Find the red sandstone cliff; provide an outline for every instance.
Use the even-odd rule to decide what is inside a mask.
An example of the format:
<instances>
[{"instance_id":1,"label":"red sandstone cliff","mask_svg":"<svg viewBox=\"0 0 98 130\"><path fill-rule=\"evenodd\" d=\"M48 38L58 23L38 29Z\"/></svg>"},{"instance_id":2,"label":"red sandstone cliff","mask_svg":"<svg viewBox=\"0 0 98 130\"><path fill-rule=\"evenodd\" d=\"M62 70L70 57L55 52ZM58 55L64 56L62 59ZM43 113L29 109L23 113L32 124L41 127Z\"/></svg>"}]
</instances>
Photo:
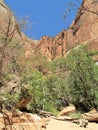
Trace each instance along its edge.
<instances>
[{"instance_id":1,"label":"red sandstone cliff","mask_svg":"<svg viewBox=\"0 0 98 130\"><path fill-rule=\"evenodd\" d=\"M18 39L19 43L22 44L25 50L25 54L26 58L30 57L35 50L39 49L41 53L49 59L49 60L54 59L57 57L61 57L66 55L67 51L68 51L78 45L85 42L89 43L89 44L88 48L91 49L98 50L98 1L94 0L83 0L83 1L80 8L79 9L75 19L72 24L69 28L68 30L64 30L54 37L44 36L38 41L29 39L29 38L24 35L21 31L18 24L9 8L1 1L0 2L0 34L7 34L7 30L9 36L12 37L12 34L15 39ZM9 26L9 30L8 31L8 26ZM10 24L10 26L8 25Z\"/></svg>"},{"instance_id":2,"label":"red sandstone cliff","mask_svg":"<svg viewBox=\"0 0 98 130\"><path fill-rule=\"evenodd\" d=\"M83 0L83 1L80 8L79 9L75 19L72 24L69 28L68 30L64 30L58 34L58 35L53 38L52 37L44 36L39 40L39 44L36 47L40 49L41 53L50 59L50 60L55 58L59 56L60 57L65 56L67 52L68 51L74 47L84 42L90 43L89 44L89 49L98 50L98 1L90 0Z\"/></svg>"},{"instance_id":3,"label":"red sandstone cliff","mask_svg":"<svg viewBox=\"0 0 98 130\"><path fill-rule=\"evenodd\" d=\"M27 58L31 55L33 51L32 51L34 48L36 41L37 40L32 40L27 37L20 29L20 26L19 26L17 21L14 16L12 12L9 8L10 7L7 7L5 3L1 0L0 1L0 42L3 38L3 40L5 39L11 41L13 39L19 43L24 49L25 51L25 55ZM33 47L32 45L33 43Z\"/></svg>"}]
</instances>

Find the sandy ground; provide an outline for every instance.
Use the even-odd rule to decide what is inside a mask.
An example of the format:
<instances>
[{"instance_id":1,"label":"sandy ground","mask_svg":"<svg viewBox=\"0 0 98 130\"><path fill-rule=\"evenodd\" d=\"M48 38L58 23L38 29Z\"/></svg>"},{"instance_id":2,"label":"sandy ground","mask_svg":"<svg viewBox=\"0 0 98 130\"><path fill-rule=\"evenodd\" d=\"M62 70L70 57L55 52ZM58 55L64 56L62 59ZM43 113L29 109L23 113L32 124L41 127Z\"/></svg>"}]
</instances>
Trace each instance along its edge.
<instances>
[{"instance_id":1,"label":"sandy ground","mask_svg":"<svg viewBox=\"0 0 98 130\"><path fill-rule=\"evenodd\" d=\"M50 119L50 121L48 123L46 130L98 130L98 124L94 123L89 123L87 127L87 128L78 127L80 126L78 125L77 124L65 121L61 121L53 119Z\"/></svg>"}]
</instances>

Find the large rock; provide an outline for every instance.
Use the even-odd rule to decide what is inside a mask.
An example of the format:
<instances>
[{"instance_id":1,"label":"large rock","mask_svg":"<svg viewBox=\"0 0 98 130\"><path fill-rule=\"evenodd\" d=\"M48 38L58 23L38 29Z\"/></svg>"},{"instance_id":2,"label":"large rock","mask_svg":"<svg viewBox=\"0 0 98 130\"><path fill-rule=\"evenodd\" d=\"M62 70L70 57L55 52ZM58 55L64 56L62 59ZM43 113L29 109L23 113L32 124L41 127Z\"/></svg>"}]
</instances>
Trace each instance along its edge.
<instances>
[{"instance_id":1,"label":"large rock","mask_svg":"<svg viewBox=\"0 0 98 130\"><path fill-rule=\"evenodd\" d=\"M16 114L16 112L12 112L7 110L3 110L3 113L0 113L0 130L1 130L6 127L8 129L10 129L12 126L12 130L16 130L14 129L21 130L21 129L28 130L26 129L33 130L42 130L42 128L46 128L46 121L48 121L44 119L44 120L37 115L36 114L28 113L17 112Z\"/></svg>"},{"instance_id":2,"label":"large rock","mask_svg":"<svg viewBox=\"0 0 98 130\"><path fill-rule=\"evenodd\" d=\"M98 110L97 112L94 108L93 110L89 111L91 112L85 113L82 115L83 117L84 118L88 120L88 121L97 122L98 122Z\"/></svg>"},{"instance_id":3,"label":"large rock","mask_svg":"<svg viewBox=\"0 0 98 130\"><path fill-rule=\"evenodd\" d=\"M59 114L58 116L64 116L69 114L73 112L75 112L76 109L75 106L71 105L69 106L68 106L64 108L63 109Z\"/></svg>"},{"instance_id":4,"label":"large rock","mask_svg":"<svg viewBox=\"0 0 98 130\"><path fill-rule=\"evenodd\" d=\"M43 129L38 127L32 123L16 123L11 126L6 126L6 130L41 130ZM4 125L0 125L0 130L5 130L5 126Z\"/></svg>"}]
</instances>

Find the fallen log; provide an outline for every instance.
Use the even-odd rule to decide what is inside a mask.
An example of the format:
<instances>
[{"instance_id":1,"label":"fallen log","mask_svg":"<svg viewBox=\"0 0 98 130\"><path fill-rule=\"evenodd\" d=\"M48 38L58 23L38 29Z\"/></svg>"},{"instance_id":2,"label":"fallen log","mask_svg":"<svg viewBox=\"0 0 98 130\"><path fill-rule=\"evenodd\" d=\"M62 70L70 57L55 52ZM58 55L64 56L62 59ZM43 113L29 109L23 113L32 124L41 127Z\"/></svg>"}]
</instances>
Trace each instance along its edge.
<instances>
[{"instance_id":1,"label":"fallen log","mask_svg":"<svg viewBox=\"0 0 98 130\"><path fill-rule=\"evenodd\" d=\"M73 118L66 116L61 117L63 116L59 117L51 117L54 119L61 121L69 121L73 123L75 123L81 127L85 127L85 129L88 124L88 120L85 119Z\"/></svg>"},{"instance_id":2,"label":"fallen log","mask_svg":"<svg viewBox=\"0 0 98 130\"><path fill-rule=\"evenodd\" d=\"M51 117L54 119L62 121L70 121L74 123L77 123L79 119L80 118L74 118L67 116L60 116L58 117Z\"/></svg>"},{"instance_id":3,"label":"fallen log","mask_svg":"<svg viewBox=\"0 0 98 130\"><path fill-rule=\"evenodd\" d=\"M38 110L37 110L39 115L45 117L55 116L56 118L56 115L54 113L46 111Z\"/></svg>"},{"instance_id":4,"label":"fallen log","mask_svg":"<svg viewBox=\"0 0 98 130\"><path fill-rule=\"evenodd\" d=\"M28 97L24 98L22 98L16 105L15 103L15 108L20 109L26 106L31 100L31 96Z\"/></svg>"}]
</instances>

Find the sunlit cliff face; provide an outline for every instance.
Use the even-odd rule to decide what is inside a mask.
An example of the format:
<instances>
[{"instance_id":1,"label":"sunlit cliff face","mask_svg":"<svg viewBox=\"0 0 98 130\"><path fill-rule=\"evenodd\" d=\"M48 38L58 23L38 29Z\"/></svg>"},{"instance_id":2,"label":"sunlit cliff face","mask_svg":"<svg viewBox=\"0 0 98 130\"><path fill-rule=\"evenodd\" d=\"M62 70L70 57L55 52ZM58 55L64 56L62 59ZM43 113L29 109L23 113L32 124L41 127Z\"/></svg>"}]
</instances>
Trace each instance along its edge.
<instances>
[{"instance_id":1,"label":"sunlit cliff face","mask_svg":"<svg viewBox=\"0 0 98 130\"><path fill-rule=\"evenodd\" d=\"M3 3L2 0L0 0L0 30L1 34L7 32L9 20L10 22L10 28L9 33L13 32L14 28L15 30L15 32L13 37L16 39L18 39L19 43L22 43L25 49L26 53L26 58L31 57L29 56L33 54L31 53L35 51L38 49L42 55L46 56L49 60L52 60L58 57L62 57L66 56L66 55L70 49L72 49L82 43L89 43L88 45L88 49L93 50L98 50L98 15L95 13L98 12L98 1L90 0L85 0L83 1L79 10L74 21L68 30L64 30L59 33L54 37L44 36L38 41L32 40L25 36L21 31L18 24L11 11L5 4L1 4ZM28 43L30 44L27 44Z\"/></svg>"}]
</instances>

